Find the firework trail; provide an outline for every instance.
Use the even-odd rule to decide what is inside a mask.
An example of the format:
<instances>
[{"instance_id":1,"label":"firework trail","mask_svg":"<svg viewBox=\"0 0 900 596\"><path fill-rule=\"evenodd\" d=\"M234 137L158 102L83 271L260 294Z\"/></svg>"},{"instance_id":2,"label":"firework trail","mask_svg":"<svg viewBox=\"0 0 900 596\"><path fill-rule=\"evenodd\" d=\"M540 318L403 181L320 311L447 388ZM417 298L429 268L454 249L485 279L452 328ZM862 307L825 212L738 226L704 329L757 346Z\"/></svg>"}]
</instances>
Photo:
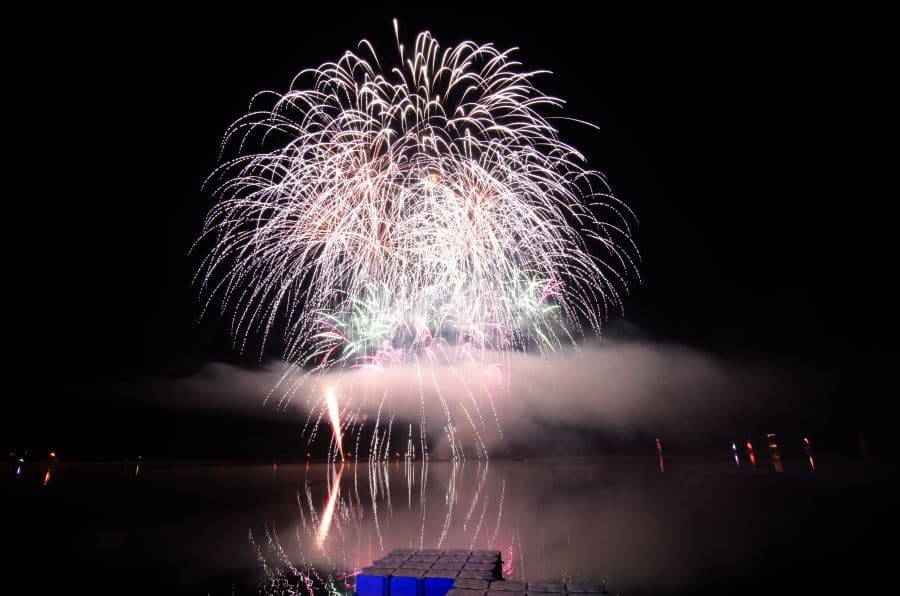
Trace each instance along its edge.
<instances>
[{"instance_id":1,"label":"firework trail","mask_svg":"<svg viewBox=\"0 0 900 596\"><path fill-rule=\"evenodd\" d=\"M544 71L527 71L506 51L468 41L443 49L429 32L423 32L408 49L397 39L396 66L379 57L366 40L334 62L301 72L285 93L263 92L254 97L250 111L230 127L222 143L224 162L207 181L218 201L208 215L199 242L209 246L195 280L206 297L204 311L215 303L229 316L237 348L244 349L251 334L260 334L264 347L276 329L283 330L284 359L290 366L281 388L283 402L297 396L300 385L323 371L355 371L407 364L419 369L422 384L430 383L429 366L468 363L495 365L510 350L543 354L576 344L580 337L597 334L610 308L621 309L620 294L630 273L636 273L631 211L613 196L602 173L585 168L583 155L562 140L546 112L562 110L563 101L539 92L532 80ZM484 428L484 388L471 388L473 403L459 410L478 435ZM309 393L321 418L327 406L313 379ZM448 430L454 428L451 409L440 396Z\"/></svg>"},{"instance_id":2,"label":"firework trail","mask_svg":"<svg viewBox=\"0 0 900 596\"><path fill-rule=\"evenodd\" d=\"M342 435L339 411L335 394L333 388L328 388L326 395L326 407L328 411L329 419L333 430L335 443L339 452L341 462L344 462L344 453L342 443Z\"/></svg>"}]
</instances>

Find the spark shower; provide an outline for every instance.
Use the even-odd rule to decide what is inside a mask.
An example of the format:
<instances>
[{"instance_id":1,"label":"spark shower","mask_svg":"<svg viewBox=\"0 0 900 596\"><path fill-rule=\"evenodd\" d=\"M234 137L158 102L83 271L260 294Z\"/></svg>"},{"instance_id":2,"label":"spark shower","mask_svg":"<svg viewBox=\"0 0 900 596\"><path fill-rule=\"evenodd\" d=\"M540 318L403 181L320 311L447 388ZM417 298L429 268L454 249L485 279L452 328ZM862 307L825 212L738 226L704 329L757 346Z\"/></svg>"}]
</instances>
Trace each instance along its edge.
<instances>
[{"instance_id":1,"label":"spark shower","mask_svg":"<svg viewBox=\"0 0 900 596\"><path fill-rule=\"evenodd\" d=\"M426 413L432 404L440 406L452 458L466 454L459 428L472 438L477 454L487 456L483 435L490 427L503 434L494 403L505 391L506 364L511 353L529 353L543 357L597 335L610 309L621 309L620 293L636 273L631 211L613 195L602 173L587 168L583 154L562 140L553 122L566 119L563 100L543 94L533 82L548 71L527 71L510 51L468 41L443 48L429 32L419 33L410 49L401 44L395 20L396 54L381 57L367 40L335 61L298 73L285 93L260 92L253 99L248 113L229 126L222 143L222 163L206 182L216 199L198 241L205 252L195 280L205 298L203 311L218 307L230 320L236 347L243 350L252 334L265 346L274 332L283 334L285 373L271 394L283 406L299 396L311 411L304 433L311 442L324 419L333 426L332 458L349 447L346 436L356 435L355 457L366 421L372 431L368 457L377 460L390 456L395 415L391 392L367 381L399 366L412 375L418 388L417 431L399 439L408 458L418 445L427 456ZM454 402L446 397L435 371L440 367L453 371L468 398ZM368 390L348 390L361 382Z\"/></svg>"}]
</instances>

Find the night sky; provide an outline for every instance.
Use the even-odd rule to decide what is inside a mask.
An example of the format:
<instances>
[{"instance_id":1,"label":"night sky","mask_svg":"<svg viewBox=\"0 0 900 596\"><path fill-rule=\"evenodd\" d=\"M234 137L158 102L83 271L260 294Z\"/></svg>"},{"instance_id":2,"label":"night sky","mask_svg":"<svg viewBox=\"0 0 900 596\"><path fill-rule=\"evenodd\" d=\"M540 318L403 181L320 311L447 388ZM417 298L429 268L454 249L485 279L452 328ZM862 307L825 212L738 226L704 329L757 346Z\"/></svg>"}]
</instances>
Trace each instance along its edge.
<instances>
[{"instance_id":1,"label":"night sky","mask_svg":"<svg viewBox=\"0 0 900 596\"><path fill-rule=\"evenodd\" d=\"M255 421L217 413L189 414L154 407L129 396L121 387L194 373L212 361L259 367L258 350L241 355L232 348L226 322L213 316L199 322L200 304L191 280L199 258L187 254L213 201L200 185L216 164L221 135L259 89L285 90L297 71L337 57L364 36L385 52L393 51L391 18L398 17L402 37L429 28L445 46L466 39L518 47L526 67L554 71L538 81L543 91L567 99L567 114L596 123L600 131L564 125L563 136L582 151L638 216L642 279L625 298L625 316L610 320L608 338L685 345L724 358L827 374L827 390L810 388L787 418L771 421L778 428L804 423L830 437L835 449L852 448L861 429L882 445L890 442L897 330L895 182L882 183L889 168L888 89L895 75L885 17L877 15L751 9L726 13L684 10L587 13L554 1L535 13L515 5L505 10L438 2L425 9L369 8L361 12L336 3L317 9L190 16L178 12L117 15L83 12L37 17L24 25L31 33L18 48L7 71L5 229L6 379L2 435L10 448L54 446L72 457L261 457L302 451L293 421Z\"/></svg>"}]
</instances>

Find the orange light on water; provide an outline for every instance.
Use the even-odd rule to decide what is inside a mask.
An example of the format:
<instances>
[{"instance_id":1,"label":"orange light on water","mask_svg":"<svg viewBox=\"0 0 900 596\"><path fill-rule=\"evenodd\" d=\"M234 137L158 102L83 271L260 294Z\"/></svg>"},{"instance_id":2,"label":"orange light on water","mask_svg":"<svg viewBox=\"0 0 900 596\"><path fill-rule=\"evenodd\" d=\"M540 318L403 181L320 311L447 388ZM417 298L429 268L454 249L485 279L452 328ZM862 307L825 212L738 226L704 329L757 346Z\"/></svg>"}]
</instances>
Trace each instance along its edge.
<instances>
[{"instance_id":1,"label":"orange light on water","mask_svg":"<svg viewBox=\"0 0 900 596\"><path fill-rule=\"evenodd\" d=\"M322 519L317 534L316 543L319 548L322 548L329 532L338 498L339 492L341 475L343 470L343 464L342 464L334 479L326 506L323 512Z\"/></svg>"}]
</instances>

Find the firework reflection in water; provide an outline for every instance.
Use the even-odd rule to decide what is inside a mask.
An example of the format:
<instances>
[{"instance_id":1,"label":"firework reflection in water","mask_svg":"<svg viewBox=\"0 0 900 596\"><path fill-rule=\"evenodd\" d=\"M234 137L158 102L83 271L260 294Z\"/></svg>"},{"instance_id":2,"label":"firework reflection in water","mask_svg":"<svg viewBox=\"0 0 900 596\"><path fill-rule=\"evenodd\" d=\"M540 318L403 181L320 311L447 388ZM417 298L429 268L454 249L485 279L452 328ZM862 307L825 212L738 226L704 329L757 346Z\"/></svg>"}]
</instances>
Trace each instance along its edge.
<instances>
[{"instance_id":1,"label":"firework reflection in water","mask_svg":"<svg viewBox=\"0 0 900 596\"><path fill-rule=\"evenodd\" d=\"M352 593L357 572L388 550L396 547L479 548L499 549L503 552L505 577L513 577L521 567L518 532L504 525L503 508L506 492L506 478L491 478L487 462L472 464L456 462L450 464L442 511L429 511L426 505L429 478L428 461L332 465L326 467L326 495L314 495L317 480L307 476L296 496L298 518L296 528L282 528L291 542L282 542L278 528L267 524L261 538L250 531L249 539L263 572L259 593L269 595L288 593ZM391 475L403 478L403 485L391 497Z\"/></svg>"}]
</instances>

